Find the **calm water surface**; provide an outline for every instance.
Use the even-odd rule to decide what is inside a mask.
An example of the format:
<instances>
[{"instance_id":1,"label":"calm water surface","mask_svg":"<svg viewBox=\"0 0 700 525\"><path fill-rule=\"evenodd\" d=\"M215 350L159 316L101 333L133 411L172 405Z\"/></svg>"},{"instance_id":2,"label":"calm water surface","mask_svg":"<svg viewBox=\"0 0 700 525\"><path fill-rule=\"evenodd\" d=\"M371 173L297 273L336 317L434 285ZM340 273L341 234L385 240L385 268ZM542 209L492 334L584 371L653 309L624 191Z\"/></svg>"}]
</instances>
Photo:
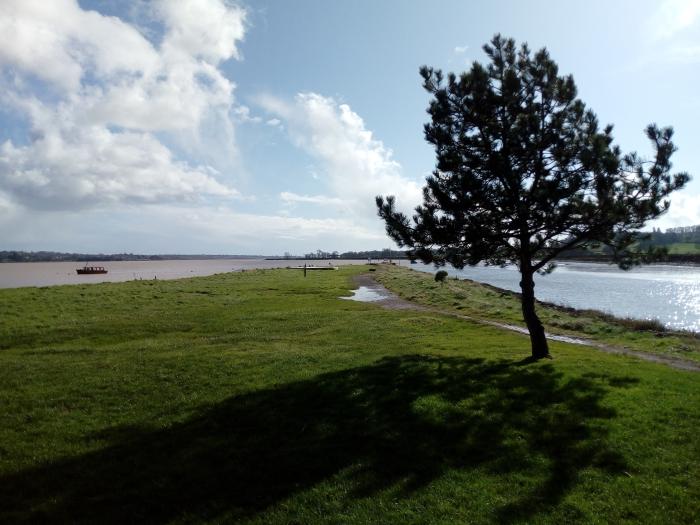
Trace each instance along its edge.
<instances>
[{"instance_id":1,"label":"calm water surface","mask_svg":"<svg viewBox=\"0 0 700 525\"><path fill-rule=\"evenodd\" d=\"M76 269L82 267L83 263L69 262L0 263L0 288L12 288L30 286L40 286L110 282L120 282L138 279L173 279L252 269L277 268L291 266L303 265L304 261L290 260L239 259L209 259L203 260L118 261L110 261L89 263L93 266L103 266L108 270L108 274L76 275ZM349 264L364 264L367 260L332 260L333 266ZM309 265L325 266L329 261L310 261Z\"/></svg>"},{"instance_id":2,"label":"calm water surface","mask_svg":"<svg viewBox=\"0 0 700 525\"><path fill-rule=\"evenodd\" d=\"M670 328L691 330L700 332L700 266L649 265L625 272L612 265L594 263L562 262L552 274L535 277L535 292L538 299L549 302L581 309L590 308L607 312L617 316L641 319L657 319ZM450 275L470 279L513 291L519 291L519 274L515 266L505 268L477 266L472 268L468 267L463 270L447 269ZM436 271L433 266L420 264L410 265L415 269L432 273Z\"/></svg>"}]
</instances>

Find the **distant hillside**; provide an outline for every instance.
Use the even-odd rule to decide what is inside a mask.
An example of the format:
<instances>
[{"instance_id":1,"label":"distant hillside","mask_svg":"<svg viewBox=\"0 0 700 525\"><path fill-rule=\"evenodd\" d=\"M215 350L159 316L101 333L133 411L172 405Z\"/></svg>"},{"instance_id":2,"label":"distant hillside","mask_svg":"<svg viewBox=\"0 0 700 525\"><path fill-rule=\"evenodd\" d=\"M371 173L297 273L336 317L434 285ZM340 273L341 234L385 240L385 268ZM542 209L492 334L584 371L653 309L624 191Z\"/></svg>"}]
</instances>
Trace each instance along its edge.
<instances>
[{"instance_id":1,"label":"distant hillside","mask_svg":"<svg viewBox=\"0 0 700 525\"><path fill-rule=\"evenodd\" d=\"M659 229L655 229L648 233L648 238L641 241L636 248L644 252L649 248L665 248L669 254L664 258L664 262L693 263L700 264L700 225L672 228L663 232ZM612 256L609 248L602 246L596 249L577 249L568 251L559 258L565 259L592 260L607 260Z\"/></svg>"},{"instance_id":2,"label":"distant hillside","mask_svg":"<svg viewBox=\"0 0 700 525\"><path fill-rule=\"evenodd\" d=\"M639 247L646 248L649 246L662 247L666 247L670 254L700 254L700 225L694 225L685 227L671 228L662 233L660 229L654 229L650 234L648 239L641 242Z\"/></svg>"}]
</instances>

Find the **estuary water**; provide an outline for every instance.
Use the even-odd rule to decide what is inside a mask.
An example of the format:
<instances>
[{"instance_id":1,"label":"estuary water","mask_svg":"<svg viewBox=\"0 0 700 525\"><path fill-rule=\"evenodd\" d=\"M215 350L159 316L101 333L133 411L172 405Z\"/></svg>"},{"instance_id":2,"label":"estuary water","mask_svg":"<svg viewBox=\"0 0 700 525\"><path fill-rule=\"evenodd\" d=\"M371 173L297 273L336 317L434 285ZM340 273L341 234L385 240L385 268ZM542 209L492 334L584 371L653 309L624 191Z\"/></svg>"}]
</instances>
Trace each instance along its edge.
<instances>
[{"instance_id":1,"label":"estuary water","mask_svg":"<svg viewBox=\"0 0 700 525\"><path fill-rule=\"evenodd\" d=\"M77 275L76 269L84 266L84 263L70 262L0 263L0 288L12 288L32 286L43 286L73 284L84 284L106 282L120 282L141 279L173 279L209 275L234 271L285 267L303 265L305 260L269 260L261 259L225 259L179 260L129 261L109 261L88 263L89 266L103 266L108 270L108 274ZM308 265L324 266L330 263L334 266L350 264L364 264L367 260L345 260L338 259L330 261L308 261Z\"/></svg>"},{"instance_id":2,"label":"estuary water","mask_svg":"<svg viewBox=\"0 0 700 525\"><path fill-rule=\"evenodd\" d=\"M700 266L653 265L645 266L628 271L619 270L616 266L598 263L563 262L549 275L535 277L535 293L539 300L580 309L596 309L621 317L641 319L657 319L669 328L690 330L700 332ZM477 266L458 270L449 267L445 268L450 275L486 283L497 287L519 292L520 277L516 266L509 266L504 268ZM417 270L433 273L437 270L433 266L418 263L410 266Z\"/></svg>"},{"instance_id":3,"label":"estuary water","mask_svg":"<svg viewBox=\"0 0 700 525\"><path fill-rule=\"evenodd\" d=\"M596 263L564 262L550 275L536 277L536 297L541 300L575 308L591 308L607 312L617 316L644 319L657 319L670 328L690 330L700 332L700 266L651 265L624 272L611 265ZM77 275L75 270L84 264L75 262L19 263L0 263L0 288L127 281L137 279L174 279L235 271L296 266L305 262L295 260L233 259L124 261L92 263L107 267L109 274ZM519 274L516 267L477 267L461 269L446 268L450 275L486 283L509 290L519 291ZM434 274L434 266L420 264L408 265L407 261L401 261L400 265ZM364 264L367 260L333 260L331 265ZM327 265L329 261L308 261L314 265Z\"/></svg>"}]
</instances>

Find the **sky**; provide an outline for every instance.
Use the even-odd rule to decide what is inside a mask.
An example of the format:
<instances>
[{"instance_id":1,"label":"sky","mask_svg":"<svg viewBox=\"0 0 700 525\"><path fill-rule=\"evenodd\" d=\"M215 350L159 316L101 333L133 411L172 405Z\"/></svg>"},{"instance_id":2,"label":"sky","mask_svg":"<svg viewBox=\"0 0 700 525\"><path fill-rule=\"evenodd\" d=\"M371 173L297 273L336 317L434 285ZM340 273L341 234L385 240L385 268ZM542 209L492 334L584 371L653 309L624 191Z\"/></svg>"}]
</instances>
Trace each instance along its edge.
<instances>
[{"instance_id":1,"label":"sky","mask_svg":"<svg viewBox=\"0 0 700 525\"><path fill-rule=\"evenodd\" d=\"M573 74L581 98L604 123L614 124L615 142L625 151L653 154L642 130L651 122L675 127L674 171L689 172L694 180L672 196L670 212L648 226L664 228L700 223L700 12L700 0L543 1L289 0L230 1L222 0L1 0L0 9L0 250L46 250L89 253L273 254L378 249L394 246L375 211L375 195L396 195L399 208L409 211L419 203L425 177L434 169L434 152L422 136L429 96L422 88L418 68L424 64L456 73L468 69L473 61L487 61L481 48L496 32L537 49L546 46L563 74Z\"/></svg>"}]
</instances>

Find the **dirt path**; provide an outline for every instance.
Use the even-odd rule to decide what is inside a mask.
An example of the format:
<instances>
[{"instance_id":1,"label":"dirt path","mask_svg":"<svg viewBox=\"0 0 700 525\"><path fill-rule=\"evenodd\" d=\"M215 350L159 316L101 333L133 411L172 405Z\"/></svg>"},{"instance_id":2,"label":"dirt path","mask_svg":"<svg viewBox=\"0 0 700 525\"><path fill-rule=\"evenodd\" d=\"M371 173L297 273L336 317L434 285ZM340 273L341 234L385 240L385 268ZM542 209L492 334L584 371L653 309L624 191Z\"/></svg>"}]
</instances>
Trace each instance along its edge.
<instances>
[{"instance_id":1,"label":"dirt path","mask_svg":"<svg viewBox=\"0 0 700 525\"><path fill-rule=\"evenodd\" d=\"M425 306L405 300L376 281L371 275L364 274L354 277L354 283L359 287L364 287L377 294L371 302L384 308L391 309L424 311L466 320L515 332L528 336L528 331L524 327L477 318ZM620 347L616 347L583 338L551 334L546 334L549 340L562 342L590 347L608 353L632 356L647 361L664 364L679 369L700 372L700 363L672 357L659 355L636 351Z\"/></svg>"}]
</instances>

